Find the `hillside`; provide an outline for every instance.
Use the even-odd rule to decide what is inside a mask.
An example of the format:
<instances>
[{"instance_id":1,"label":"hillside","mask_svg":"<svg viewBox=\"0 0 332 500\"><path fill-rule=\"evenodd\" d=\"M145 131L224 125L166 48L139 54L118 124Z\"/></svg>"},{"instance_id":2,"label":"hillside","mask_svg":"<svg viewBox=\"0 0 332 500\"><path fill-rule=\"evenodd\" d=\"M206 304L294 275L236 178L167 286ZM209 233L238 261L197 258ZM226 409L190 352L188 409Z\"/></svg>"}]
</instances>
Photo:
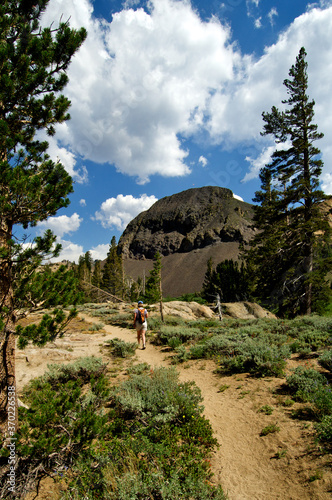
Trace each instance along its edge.
<instances>
[{"instance_id":1,"label":"hillside","mask_svg":"<svg viewBox=\"0 0 332 500\"><path fill-rule=\"evenodd\" d=\"M124 258L125 273L136 280L140 276L147 276L153 265L152 258L158 250L163 257L162 285L164 296L175 296L200 290L204 279L208 259L212 258L215 264L226 259L237 259L239 254L239 244L248 244L255 233L252 223L253 215L253 206L233 197L233 193L229 189L213 186L191 189L158 200L149 210L141 213L129 223L119 241L119 250Z\"/></svg>"}]
</instances>

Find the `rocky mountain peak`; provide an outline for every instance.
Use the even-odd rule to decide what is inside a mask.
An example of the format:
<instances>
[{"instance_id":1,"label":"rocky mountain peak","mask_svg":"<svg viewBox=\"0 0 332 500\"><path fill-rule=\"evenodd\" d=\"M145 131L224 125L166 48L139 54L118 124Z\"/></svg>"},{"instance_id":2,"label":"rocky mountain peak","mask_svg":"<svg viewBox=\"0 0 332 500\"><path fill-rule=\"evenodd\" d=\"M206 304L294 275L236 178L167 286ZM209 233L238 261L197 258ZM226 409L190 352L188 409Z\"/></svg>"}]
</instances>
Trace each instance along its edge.
<instances>
[{"instance_id":1,"label":"rocky mountain peak","mask_svg":"<svg viewBox=\"0 0 332 500\"><path fill-rule=\"evenodd\" d=\"M186 253L191 251L226 242L248 243L254 234L254 230L252 226L253 206L234 197L230 189L213 186L199 188L194 188L160 199L148 210L141 213L129 223L119 241L119 248L125 259L152 259L157 250L165 256L177 253Z\"/></svg>"}]
</instances>

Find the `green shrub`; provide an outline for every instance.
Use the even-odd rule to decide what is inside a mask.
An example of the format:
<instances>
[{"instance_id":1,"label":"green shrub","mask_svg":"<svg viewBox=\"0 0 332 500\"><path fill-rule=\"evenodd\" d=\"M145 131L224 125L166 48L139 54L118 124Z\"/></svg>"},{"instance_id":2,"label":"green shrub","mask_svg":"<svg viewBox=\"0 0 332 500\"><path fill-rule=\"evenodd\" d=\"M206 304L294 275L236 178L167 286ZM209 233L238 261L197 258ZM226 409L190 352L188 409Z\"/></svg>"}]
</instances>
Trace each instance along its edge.
<instances>
[{"instance_id":1,"label":"green shrub","mask_svg":"<svg viewBox=\"0 0 332 500\"><path fill-rule=\"evenodd\" d=\"M105 323L113 325L116 325L125 328L132 328L133 324L133 313L129 312L125 313L118 313L114 314L109 318L104 318Z\"/></svg>"},{"instance_id":2,"label":"green shrub","mask_svg":"<svg viewBox=\"0 0 332 500\"><path fill-rule=\"evenodd\" d=\"M310 401L312 396L322 385L326 385L327 381L325 377L316 370L312 369L307 369L299 365L294 371L294 373L286 378L286 382L289 389L296 399L303 401Z\"/></svg>"},{"instance_id":3,"label":"green shrub","mask_svg":"<svg viewBox=\"0 0 332 500\"><path fill-rule=\"evenodd\" d=\"M284 346L279 347L275 346L270 346L262 341L256 341L249 339L241 344L237 344L234 350L234 353L226 356L224 355L221 360L221 371L233 373L251 373L257 376L274 376L279 377L283 375L286 364L286 360L290 355L288 347Z\"/></svg>"},{"instance_id":4,"label":"green shrub","mask_svg":"<svg viewBox=\"0 0 332 500\"><path fill-rule=\"evenodd\" d=\"M324 442L332 443L332 415L327 415L322 418L321 422L320 422L315 425L316 432L317 430L317 435L320 440Z\"/></svg>"},{"instance_id":5,"label":"green shrub","mask_svg":"<svg viewBox=\"0 0 332 500\"><path fill-rule=\"evenodd\" d=\"M267 415L271 415L272 414L274 410L273 407L272 407L268 405L266 405L262 406L259 410L260 413L263 413Z\"/></svg>"},{"instance_id":6,"label":"green shrub","mask_svg":"<svg viewBox=\"0 0 332 500\"><path fill-rule=\"evenodd\" d=\"M52 374L32 381L25 393L25 399L31 408L20 411L20 427L17 448L20 458L20 465L16 478L16 492L21 494L26 484L34 478L37 482L45 475L62 478L67 488L62 494L62 499L115 500L141 498L191 500L196 497L205 500L225 500L222 489L211 484L210 456L213 449L217 444L210 424L203 415L202 398L200 391L194 382L179 383L176 370L163 368L152 370L145 364L137 365L137 371L143 370L143 374L133 376L110 392L107 380L99 369L102 365L95 362L91 364L90 374L85 359L68 369L52 366ZM85 366L84 376L78 376L80 364ZM77 376L74 380L68 379L71 373Z\"/></svg>"},{"instance_id":7,"label":"green shrub","mask_svg":"<svg viewBox=\"0 0 332 500\"><path fill-rule=\"evenodd\" d=\"M332 427L331 423L332 413L332 392L325 376L313 369L305 369L302 367L298 367L291 376L286 379L289 388L293 393L295 398L301 401L310 403L310 409L315 418L320 421L316 426L317 433L319 438L324 441L329 441L332 434Z\"/></svg>"},{"instance_id":8,"label":"green shrub","mask_svg":"<svg viewBox=\"0 0 332 500\"><path fill-rule=\"evenodd\" d=\"M38 482L43 476L62 474L80 454L84 454L94 440L103 439L109 431L108 418L104 410L105 403L109 398L109 384L104 374L105 366L98 358L84 358L69 365L51 365L47 374L31 381L24 390L23 398L29 408L19 408L19 420L18 439L16 443L16 450L20 460L15 479L15 492L18 498L22 497L28 482L33 485L33 481Z\"/></svg>"},{"instance_id":9,"label":"green shrub","mask_svg":"<svg viewBox=\"0 0 332 500\"><path fill-rule=\"evenodd\" d=\"M133 374L139 375L147 372L150 371L151 368L149 364L145 362L144 363L140 363L132 366L127 369L127 374L130 374L135 375Z\"/></svg>"},{"instance_id":10,"label":"green shrub","mask_svg":"<svg viewBox=\"0 0 332 500\"><path fill-rule=\"evenodd\" d=\"M89 381L92 377L94 378L98 377L105 372L107 364L103 363L102 359L93 356L89 357L80 358L72 363L64 364L51 364L47 365L48 371L36 381L48 382L52 385L66 382L72 380L80 380L84 383Z\"/></svg>"},{"instance_id":11,"label":"green shrub","mask_svg":"<svg viewBox=\"0 0 332 500\"><path fill-rule=\"evenodd\" d=\"M294 342L290 346L293 353L306 354L311 352L316 351L328 345L330 341L330 336L331 336L329 332L323 332L315 329L309 328L307 331L300 333Z\"/></svg>"},{"instance_id":12,"label":"green shrub","mask_svg":"<svg viewBox=\"0 0 332 500\"><path fill-rule=\"evenodd\" d=\"M318 362L322 367L326 369L332 373L332 349L331 349L322 353L319 357Z\"/></svg>"},{"instance_id":13,"label":"green shrub","mask_svg":"<svg viewBox=\"0 0 332 500\"><path fill-rule=\"evenodd\" d=\"M157 342L164 345L168 345L173 348L178 347L181 343L185 343L185 342L199 339L201 335L201 331L199 329L182 326L176 326L162 325L157 335Z\"/></svg>"},{"instance_id":14,"label":"green shrub","mask_svg":"<svg viewBox=\"0 0 332 500\"><path fill-rule=\"evenodd\" d=\"M216 444L210 424L203 415L202 398L199 390L194 383L179 383L175 369L158 368L149 374L135 375L114 389L112 400L113 424L111 442L99 441L90 448L91 458L80 463L71 471L72 480L63 498L67 499L94 498L117 500L144 499L192 500L192 498L225 500L221 487L215 487L208 483L211 476L209 463L210 451Z\"/></svg>"},{"instance_id":15,"label":"green shrub","mask_svg":"<svg viewBox=\"0 0 332 500\"><path fill-rule=\"evenodd\" d=\"M275 424L271 424L262 429L260 436L265 436L272 433L279 432L280 430L280 428Z\"/></svg>"},{"instance_id":16,"label":"green shrub","mask_svg":"<svg viewBox=\"0 0 332 500\"><path fill-rule=\"evenodd\" d=\"M192 359L201 359L206 357L207 350L205 344L196 344L192 346L191 346L189 350L188 356Z\"/></svg>"},{"instance_id":17,"label":"green shrub","mask_svg":"<svg viewBox=\"0 0 332 500\"><path fill-rule=\"evenodd\" d=\"M134 343L126 342L118 338L113 338L115 339L108 340L106 343L110 345L112 354L117 357L119 357L126 358L134 355L137 347L137 343L135 341Z\"/></svg>"},{"instance_id":18,"label":"green shrub","mask_svg":"<svg viewBox=\"0 0 332 500\"><path fill-rule=\"evenodd\" d=\"M176 355L173 359L173 363L181 362L180 363L187 361L189 358L188 352L185 346L183 345L181 345L175 348L176 354Z\"/></svg>"},{"instance_id":19,"label":"green shrub","mask_svg":"<svg viewBox=\"0 0 332 500\"><path fill-rule=\"evenodd\" d=\"M96 323L92 324L89 328L89 331L98 331L102 329L103 329L104 326L103 323Z\"/></svg>"},{"instance_id":20,"label":"green shrub","mask_svg":"<svg viewBox=\"0 0 332 500\"><path fill-rule=\"evenodd\" d=\"M326 384L327 385L318 385L317 390L312 393L310 397L310 401L313 405L313 409L316 417L320 419L327 415L332 415L332 394L330 386Z\"/></svg>"}]
</instances>

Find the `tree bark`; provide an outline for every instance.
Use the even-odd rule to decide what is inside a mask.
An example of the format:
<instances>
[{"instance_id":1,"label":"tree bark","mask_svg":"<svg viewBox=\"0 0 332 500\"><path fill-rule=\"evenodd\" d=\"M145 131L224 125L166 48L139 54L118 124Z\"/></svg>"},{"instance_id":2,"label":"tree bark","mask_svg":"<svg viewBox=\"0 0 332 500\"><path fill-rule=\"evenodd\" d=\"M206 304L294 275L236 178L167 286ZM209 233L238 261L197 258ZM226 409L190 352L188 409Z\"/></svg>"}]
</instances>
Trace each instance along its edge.
<instances>
[{"instance_id":1,"label":"tree bark","mask_svg":"<svg viewBox=\"0 0 332 500\"><path fill-rule=\"evenodd\" d=\"M2 313L3 321L0 336L0 426L7 433L11 423L11 430L14 424L16 431L18 422L17 415L17 396L15 370L15 319L12 282L11 273L10 242L12 235L12 225L2 219L0 222L0 247L9 253L8 257L5 256L0 259L0 310ZM10 395L11 404L13 399L16 404L9 406L8 395Z\"/></svg>"}]
</instances>

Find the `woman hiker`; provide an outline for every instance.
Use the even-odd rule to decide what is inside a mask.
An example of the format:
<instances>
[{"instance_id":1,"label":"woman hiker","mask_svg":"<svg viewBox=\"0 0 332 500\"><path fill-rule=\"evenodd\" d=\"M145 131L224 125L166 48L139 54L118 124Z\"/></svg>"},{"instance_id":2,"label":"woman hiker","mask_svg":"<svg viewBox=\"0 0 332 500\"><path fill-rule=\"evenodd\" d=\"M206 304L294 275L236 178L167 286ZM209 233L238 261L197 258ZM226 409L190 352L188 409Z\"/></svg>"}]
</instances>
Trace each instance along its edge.
<instances>
[{"instance_id":1,"label":"woman hiker","mask_svg":"<svg viewBox=\"0 0 332 500\"><path fill-rule=\"evenodd\" d=\"M146 341L145 336L147 328L147 321L148 313L146 309L144 308L143 303L142 301L138 301L138 308L134 310L134 329L135 327L137 332L137 336L138 348L140 345L140 341L142 338L142 342L143 346L142 349L146 349Z\"/></svg>"}]
</instances>

